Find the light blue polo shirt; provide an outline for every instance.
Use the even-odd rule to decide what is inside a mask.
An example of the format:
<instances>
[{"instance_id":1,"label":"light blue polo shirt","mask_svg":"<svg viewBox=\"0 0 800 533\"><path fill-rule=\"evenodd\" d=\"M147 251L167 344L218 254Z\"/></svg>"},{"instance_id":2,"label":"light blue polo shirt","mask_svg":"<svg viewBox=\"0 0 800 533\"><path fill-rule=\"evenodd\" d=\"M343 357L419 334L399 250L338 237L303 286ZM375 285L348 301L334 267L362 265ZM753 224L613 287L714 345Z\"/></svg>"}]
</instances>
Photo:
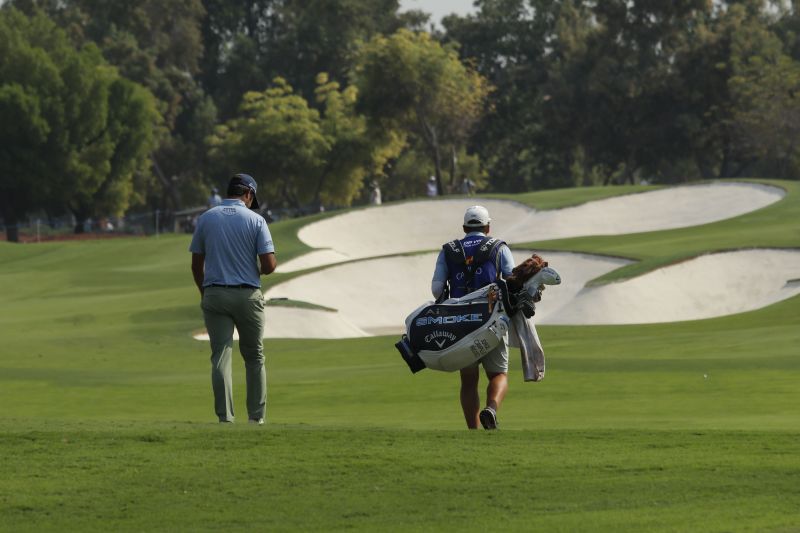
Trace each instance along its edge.
<instances>
[{"instance_id":1,"label":"light blue polo shirt","mask_svg":"<svg viewBox=\"0 0 800 533\"><path fill-rule=\"evenodd\" d=\"M243 201L236 199L224 199L221 205L211 208L199 217L189 250L190 252L205 255L204 277L203 286L218 285L249 285L260 288L260 265L256 256L267 253L274 253L274 246L266 221L262 216L247 208Z\"/></svg>"}]
</instances>

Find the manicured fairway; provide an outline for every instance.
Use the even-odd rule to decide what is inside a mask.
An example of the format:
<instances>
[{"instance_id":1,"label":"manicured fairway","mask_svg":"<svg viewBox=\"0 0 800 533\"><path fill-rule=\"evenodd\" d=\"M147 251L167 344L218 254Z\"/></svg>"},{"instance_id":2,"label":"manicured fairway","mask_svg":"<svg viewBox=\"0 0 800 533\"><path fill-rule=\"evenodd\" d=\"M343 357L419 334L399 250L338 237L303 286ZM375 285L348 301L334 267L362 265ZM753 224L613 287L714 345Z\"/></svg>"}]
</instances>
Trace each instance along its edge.
<instances>
[{"instance_id":1,"label":"manicured fairway","mask_svg":"<svg viewBox=\"0 0 800 533\"><path fill-rule=\"evenodd\" d=\"M11 531L239 530L276 531L321 531L351 529L370 531L792 531L798 526L798 435L784 432L652 431L504 431L497 434L372 428L351 429L281 424L266 429L183 423L55 424L33 424L25 431L5 431L0 439L0 451L15 458L0 468L4 478L0 529Z\"/></svg>"},{"instance_id":2,"label":"manicured fairway","mask_svg":"<svg viewBox=\"0 0 800 533\"><path fill-rule=\"evenodd\" d=\"M512 350L511 388L501 411L501 432L468 432L462 429L456 375L426 371L412 376L393 347L394 336L334 341L276 340L266 342L270 389L267 426L218 426L212 411L207 345L190 337L203 324L189 270L188 235L101 241L23 245L0 244L0 509L0 531L294 531L354 529L365 531L798 531L800 521L800 296L751 313L694 322L614 327L541 327L540 333L548 358L547 377L541 384L523 383L517 352ZM575 248L623 252L658 265L687 245L708 251L733 242L745 219L744 243L800 247L796 215L800 205L796 185L783 183L791 193L776 205L742 217L697 228L604 240L584 239ZM304 249L294 236L299 221L274 225L275 242L285 242L286 259ZM234 364L237 415L244 419L243 368ZM551 244L568 249L569 241Z\"/></svg>"}]
</instances>

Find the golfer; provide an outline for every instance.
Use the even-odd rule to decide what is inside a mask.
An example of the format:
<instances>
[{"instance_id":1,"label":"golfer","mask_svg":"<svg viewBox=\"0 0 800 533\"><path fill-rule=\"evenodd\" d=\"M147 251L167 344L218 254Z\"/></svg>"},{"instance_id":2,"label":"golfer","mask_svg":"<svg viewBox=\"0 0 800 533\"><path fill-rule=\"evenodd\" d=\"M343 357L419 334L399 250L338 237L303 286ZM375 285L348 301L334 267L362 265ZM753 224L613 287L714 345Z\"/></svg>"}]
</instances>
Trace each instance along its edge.
<instances>
[{"instance_id":1,"label":"golfer","mask_svg":"<svg viewBox=\"0 0 800 533\"><path fill-rule=\"evenodd\" d=\"M273 241L265 219L254 211L258 206L256 181L248 174L237 174L230 179L226 197L221 204L208 210L200 217L189 249L192 254L191 268L195 282L201 294L201 306L211 345L211 377L216 415L221 423L234 423L231 363L234 325L239 333L239 348L245 364L247 393L246 397L249 421L258 425L264 424L267 388L262 341L265 321L263 295L260 289L260 276L272 273L276 267Z\"/></svg>"},{"instance_id":2,"label":"golfer","mask_svg":"<svg viewBox=\"0 0 800 533\"><path fill-rule=\"evenodd\" d=\"M488 237L491 221L488 210L482 206L472 206L466 210L463 223L464 238L444 244L438 256L431 286L433 297L440 301L445 297L458 298L492 283L501 275L508 276L514 267L514 260L510 250L504 242L497 240L493 241ZM507 392L508 354L507 340L472 365L460 371L461 384L460 400L467 427L476 430L479 422L486 429L498 428L497 412ZM481 410L478 388L479 380L479 363L483 367L489 381L485 407Z\"/></svg>"}]
</instances>

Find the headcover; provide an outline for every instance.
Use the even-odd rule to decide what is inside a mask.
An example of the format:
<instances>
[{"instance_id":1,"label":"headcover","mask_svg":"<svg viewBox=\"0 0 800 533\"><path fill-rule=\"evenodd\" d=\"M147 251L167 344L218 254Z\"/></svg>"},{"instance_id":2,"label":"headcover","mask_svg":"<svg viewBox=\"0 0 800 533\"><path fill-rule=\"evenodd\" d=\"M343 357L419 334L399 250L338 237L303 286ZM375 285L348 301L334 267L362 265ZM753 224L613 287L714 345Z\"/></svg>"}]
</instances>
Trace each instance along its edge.
<instances>
[{"instance_id":1,"label":"headcover","mask_svg":"<svg viewBox=\"0 0 800 533\"><path fill-rule=\"evenodd\" d=\"M522 288L512 295L515 309L521 311L528 319L535 314L535 303L541 300L541 293L546 285L556 285L561 283L560 275L539 256L534 253L531 257L513 269L512 273L507 281L514 279L517 283L522 282Z\"/></svg>"}]
</instances>

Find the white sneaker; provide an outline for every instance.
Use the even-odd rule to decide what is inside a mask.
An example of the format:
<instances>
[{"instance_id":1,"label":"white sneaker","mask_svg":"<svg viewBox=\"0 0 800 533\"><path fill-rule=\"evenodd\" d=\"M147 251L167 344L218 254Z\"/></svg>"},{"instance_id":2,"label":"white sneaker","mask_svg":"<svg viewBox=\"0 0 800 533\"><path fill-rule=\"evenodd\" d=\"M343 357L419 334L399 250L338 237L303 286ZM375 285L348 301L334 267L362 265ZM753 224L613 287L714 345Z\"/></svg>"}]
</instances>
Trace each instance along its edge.
<instances>
[{"instance_id":1,"label":"white sneaker","mask_svg":"<svg viewBox=\"0 0 800 533\"><path fill-rule=\"evenodd\" d=\"M262 418L258 418L260 419L249 419L247 423L259 425L264 425L264 419Z\"/></svg>"}]
</instances>

